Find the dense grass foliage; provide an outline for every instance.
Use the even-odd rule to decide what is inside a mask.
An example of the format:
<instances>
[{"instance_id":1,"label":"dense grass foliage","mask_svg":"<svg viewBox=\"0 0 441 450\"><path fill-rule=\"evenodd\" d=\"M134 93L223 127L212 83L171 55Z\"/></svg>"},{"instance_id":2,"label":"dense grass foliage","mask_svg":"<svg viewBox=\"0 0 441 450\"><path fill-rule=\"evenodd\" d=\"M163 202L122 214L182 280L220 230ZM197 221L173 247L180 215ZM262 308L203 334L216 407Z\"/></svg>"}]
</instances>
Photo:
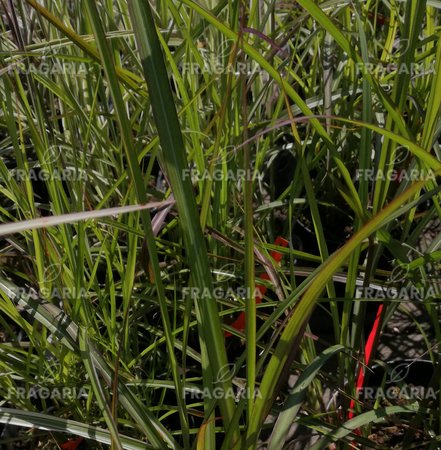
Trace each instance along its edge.
<instances>
[{"instance_id":1,"label":"dense grass foliage","mask_svg":"<svg viewBox=\"0 0 441 450\"><path fill-rule=\"evenodd\" d=\"M440 121L441 87L440 0L215 1L167 0L0 0L0 444L8 448L71 448L161 449L440 448L441 329L439 319L441 240L439 180L441 173Z\"/></svg>"}]
</instances>

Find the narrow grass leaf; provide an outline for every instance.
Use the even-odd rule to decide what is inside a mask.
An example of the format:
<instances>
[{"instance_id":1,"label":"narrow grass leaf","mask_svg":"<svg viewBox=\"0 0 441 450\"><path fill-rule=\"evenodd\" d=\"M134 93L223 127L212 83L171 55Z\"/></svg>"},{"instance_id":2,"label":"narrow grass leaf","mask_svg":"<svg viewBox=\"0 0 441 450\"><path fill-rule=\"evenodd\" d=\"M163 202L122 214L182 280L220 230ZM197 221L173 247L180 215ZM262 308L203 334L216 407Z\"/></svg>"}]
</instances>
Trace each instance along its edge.
<instances>
[{"instance_id":1,"label":"narrow grass leaf","mask_svg":"<svg viewBox=\"0 0 441 450\"><path fill-rule=\"evenodd\" d=\"M328 359L335 355L339 352L344 350L343 345L334 345L325 350L312 361L303 371L299 377L285 402L282 412L279 414L270 439L268 443L268 450L278 450L284 447L290 428L294 422L299 411L306 397L308 389L316 376Z\"/></svg>"},{"instance_id":2,"label":"narrow grass leaf","mask_svg":"<svg viewBox=\"0 0 441 450\"><path fill-rule=\"evenodd\" d=\"M68 419L65 419L44 414L0 407L0 423L28 428L35 428L63 433L68 433L108 445L111 445L112 441L110 432L104 429L93 426ZM120 436L123 450L145 450L154 449L155 447L130 437L124 436Z\"/></svg>"},{"instance_id":3,"label":"narrow grass leaf","mask_svg":"<svg viewBox=\"0 0 441 450\"><path fill-rule=\"evenodd\" d=\"M149 90L153 111L162 149L161 156L164 162L176 202L189 264L194 285L203 292L210 292L209 296L195 299L199 312L200 329L203 334L205 347L207 347L213 378L217 375L222 368L226 367L227 361L223 335L216 302L212 295L212 284L204 238L201 228L192 185L190 178L185 176L188 170L184 144L165 65L151 10L149 4L139 0L130 0L129 8L141 61ZM219 400L222 415L226 428L231 420L234 413L234 399L224 397ZM223 380L219 384L227 393L231 388L231 380Z\"/></svg>"}]
</instances>

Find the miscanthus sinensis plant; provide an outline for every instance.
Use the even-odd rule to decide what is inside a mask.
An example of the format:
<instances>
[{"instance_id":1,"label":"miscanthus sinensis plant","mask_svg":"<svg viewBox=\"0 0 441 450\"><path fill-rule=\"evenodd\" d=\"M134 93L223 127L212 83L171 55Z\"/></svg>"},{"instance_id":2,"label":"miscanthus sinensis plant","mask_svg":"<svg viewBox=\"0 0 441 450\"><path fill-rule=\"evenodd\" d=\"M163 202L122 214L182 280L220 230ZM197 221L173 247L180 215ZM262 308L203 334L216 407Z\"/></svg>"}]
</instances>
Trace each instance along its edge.
<instances>
[{"instance_id":1,"label":"miscanthus sinensis plant","mask_svg":"<svg viewBox=\"0 0 441 450\"><path fill-rule=\"evenodd\" d=\"M69 438L83 438L88 448L281 449L300 441L305 448L391 447L414 448L416 441L435 449L440 436L439 298L439 207L441 69L440 2L436 0L402 1L255 1L251 2L147 0L1 0L0 5L0 270L0 441L11 446L19 440L30 448L57 448ZM390 361L405 357L398 347L386 357L376 350L383 330L398 312L413 319L424 347L414 358L424 358L429 379L422 390L406 389L407 373L394 371L394 387L411 395L393 397L385 387ZM385 368L383 380L365 390L376 357ZM390 420L402 434L393 444L387 431Z\"/></svg>"}]
</instances>

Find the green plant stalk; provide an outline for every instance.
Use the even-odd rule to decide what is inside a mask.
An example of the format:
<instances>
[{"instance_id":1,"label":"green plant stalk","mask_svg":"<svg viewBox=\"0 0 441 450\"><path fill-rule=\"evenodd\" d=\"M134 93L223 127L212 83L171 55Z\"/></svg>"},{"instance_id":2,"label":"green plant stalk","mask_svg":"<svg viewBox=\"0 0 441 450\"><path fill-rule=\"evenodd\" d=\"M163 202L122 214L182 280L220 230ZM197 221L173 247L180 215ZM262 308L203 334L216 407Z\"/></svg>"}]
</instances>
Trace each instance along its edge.
<instances>
[{"instance_id":1,"label":"green plant stalk","mask_svg":"<svg viewBox=\"0 0 441 450\"><path fill-rule=\"evenodd\" d=\"M361 311L362 306L358 301L351 305L351 302L344 302L343 308L340 344L345 345L350 345L349 328L352 323L352 336L359 334L357 330L361 330L364 325L365 318ZM359 168L362 174L370 165L372 141L372 133L368 128L363 128L361 132L360 143L360 151ZM348 267L348 278L345 290L345 297L349 298L353 296L355 291L359 260L361 252L361 246L359 246L350 257ZM344 387L344 380L345 374L347 374L351 393L355 393L354 379L355 367L355 362L351 359L339 355L340 376L339 385ZM370 85L364 76L362 84L362 96L363 100L362 121L366 123L371 123L373 114L372 107L372 90ZM361 57L365 63L369 63L368 43L366 34L364 28L364 24L361 19L359 11L356 8L355 15L359 34ZM369 205L368 193L369 185L368 180L364 177L360 177L358 192L360 205ZM355 219L354 229L358 231L366 221L360 216ZM369 281L365 275L365 286ZM354 348L353 351L358 351L358 348Z\"/></svg>"},{"instance_id":2,"label":"green plant stalk","mask_svg":"<svg viewBox=\"0 0 441 450\"><path fill-rule=\"evenodd\" d=\"M309 202L314 229L322 262L326 261L329 257L329 255L324 232L319 212L318 205L314 193L312 182L306 164L305 159L303 156L301 161L300 161L306 195ZM331 300L330 305L334 331L336 343L339 339L338 330L340 330L340 325L338 309L335 300ZM327 291L329 298L334 299L336 296L334 284L332 281L327 284Z\"/></svg>"},{"instance_id":3,"label":"green plant stalk","mask_svg":"<svg viewBox=\"0 0 441 450\"><path fill-rule=\"evenodd\" d=\"M139 54L149 90L152 107L162 149L161 153L176 201L188 260L194 285L203 292L209 292L210 296L203 296L195 301L199 314L200 324L204 334L202 338L208 350L213 378L227 365L227 358L223 335L216 302L211 294L213 291L208 259L202 230L200 224L191 179L185 175L188 168L183 140L160 44L149 4L140 0L130 0L129 6ZM235 407L233 399L227 396L218 400L225 428L227 428L233 416ZM226 393L232 388L231 380L223 380L217 383Z\"/></svg>"},{"instance_id":4,"label":"green plant stalk","mask_svg":"<svg viewBox=\"0 0 441 450\"><path fill-rule=\"evenodd\" d=\"M256 308L255 287L254 237L253 218L253 171L251 165L250 145L245 143L244 150L243 165L245 173L244 186L244 220L245 242L245 274L246 296L245 313L246 317L245 321L246 349L247 356L246 363L247 393L246 397L247 401L247 422L251 422L251 416L254 403L255 382L256 374ZM248 139L248 127L247 82L245 74L241 74L241 92L243 131L243 139L246 143ZM242 22L241 27L245 26L246 14L245 10L246 6L241 3L242 11ZM243 34L240 30L239 35L239 47L243 48L244 38ZM242 63L245 59L245 53L242 53Z\"/></svg>"},{"instance_id":5,"label":"green plant stalk","mask_svg":"<svg viewBox=\"0 0 441 450\"><path fill-rule=\"evenodd\" d=\"M202 201L200 217L201 226L204 229L207 223L207 219L209 211L211 196L212 196L213 184L212 175L217 163L217 160L220 154L220 144L222 136L222 130L225 124L228 101L231 97L232 83L233 78L231 73L227 73L226 89L226 93L219 112L219 117L217 123L217 130L211 162L208 168L210 175L205 183L204 189L204 193L202 197ZM229 58L228 64L232 65L235 61L238 47L238 43L236 41Z\"/></svg>"},{"instance_id":6,"label":"green plant stalk","mask_svg":"<svg viewBox=\"0 0 441 450\"><path fill-rule=\"evenodd\" d=\"M116 421L111 412L104 392L99 380L98 374L94 365L89 350L88 352L89 344L86 329L83 328L78 331L80 331L78 336L79 340L79 348L90 379L91 384L93 387L93 391L97 399L98 404L108 427L112 438L112 449L119 450L123 449L118 430Z\"/></svg>"},{"instance_id":7,"label":"green plant stalk","mask_svg":"<svg viewBox=\"0 0 441 450\"><path fill-rule=\"evenodd\" d=\"M399 57L398 68L405 67L409 68L415 59L415 51L419 38L421 24L424 14L421 5L425 6L426 0L421 0L418 2L406 2L406 13L404 27L404 34L401 39L407 46L407 50ZM405 71L400 70L397 74L392 94L392 100L396 105L396 110L398 114L403 115L405 103L408 98L409 93L410 77L409 70ZM385 173L393 164L396 151L396 143L385 138L380 151L378 169ZM380 180L375 184L373 200L373 214L383 207L390 184L390 181L387 176L385 180ZM393 116L389 114L386 120L385 128L397 132L398 128Z\"/></svg>"}]
</instances>

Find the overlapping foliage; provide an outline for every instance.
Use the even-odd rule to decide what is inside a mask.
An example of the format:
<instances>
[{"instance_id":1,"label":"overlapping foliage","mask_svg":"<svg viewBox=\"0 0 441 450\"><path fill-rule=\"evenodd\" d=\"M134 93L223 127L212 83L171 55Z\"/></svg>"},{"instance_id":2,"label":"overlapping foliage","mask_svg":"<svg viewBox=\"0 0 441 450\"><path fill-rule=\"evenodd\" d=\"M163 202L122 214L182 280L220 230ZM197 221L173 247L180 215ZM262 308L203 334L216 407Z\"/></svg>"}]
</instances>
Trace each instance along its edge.
<instances>
[{"instance_id":1,"label":"overlapping foliage","mask_svg":"<svg viewBox=\"0 0 441 450\"><path fill-rule=\"evenodd\" d=\"M273 450L288 447L294 425L303 427L305 436L315 435L315 449L334 442L341 448L357 444L382 447L371 439L374 424L391 416L407 430L400 448L411 448L416 430L420 439L435 449L440 435L440 402L417 397L401 404L368 404L358 399L350 420L351 399L356 400L356 375L361 368L370 309L379 303L377 298L362 298L356 288L388 287L399 269L401 286L432 290L422 304L430 330L418 323L432 371L430 387L439 392L439 283L432 280L440 258L438 230L423 247L420 236L439 222L440 126L441 82L440 1L265 1L253 2L145 0L51 0L1 1L0 82L0 210L1 224L0 319L0 423L51 431L34 437L33 444L62 442L67 433L88 438L91 448L189 448L253 449L262 443ZM416 299L384 299L383 323ZM255 293L261 273L267 272L268 295L256 306ZM309 328L314 309L330 326L330 335ZM245 310L247 319L244 331L230 326L236 315ZM280 234L291 242L288 249L271 245ZM279 266L269 255L272 249L284 254ZM330 391L335 401L324 403Z\"/></svg>"}]
</instances>

